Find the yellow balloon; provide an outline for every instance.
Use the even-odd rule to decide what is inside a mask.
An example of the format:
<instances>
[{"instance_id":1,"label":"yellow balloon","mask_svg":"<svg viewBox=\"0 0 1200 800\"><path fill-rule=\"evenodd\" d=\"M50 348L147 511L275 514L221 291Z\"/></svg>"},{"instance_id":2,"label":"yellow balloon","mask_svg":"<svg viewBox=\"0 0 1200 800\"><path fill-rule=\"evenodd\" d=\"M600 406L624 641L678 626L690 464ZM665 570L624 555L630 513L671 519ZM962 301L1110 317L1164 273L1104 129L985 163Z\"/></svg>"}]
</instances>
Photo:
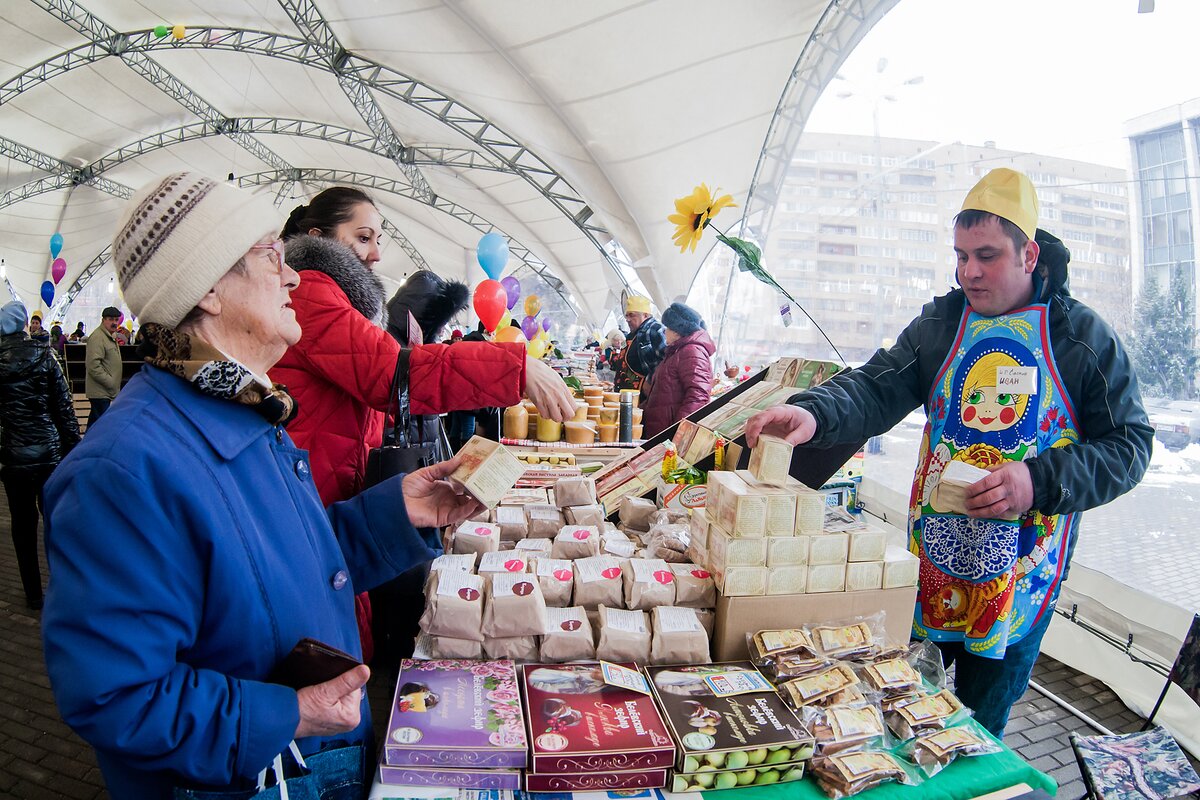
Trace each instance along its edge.
<instances>
[{"instance_id":1,"label":"yellow balloon","mask_svg":"<svg viewBox=\"0 0 1200 800\"><path fill-rule=\"evenodd\" d=\"M548 343L544 341L539 337L535 337L533 341L528 342L526 345L528 355L535 359L540 359L544 357L548 350Z\"/></svg>"},{"instance_id":2,"label":"yellow balloon","mask_svg":"<svg viewBox=\"0 0 1200 800\"><path fill-rule=\"evenodd\" d=\"M512 319L511 312L506 310L497 325L497 329L510 326Z\"/></svg>"},{"instance_id":3,"label":"yellow balloon","mask_svg":"<svg viewBox=\"0 0 1200 800\"><path fill-rule=\"evenodd\" d=\"M133 328L132 320L126 320L123 325L124 329L129 332L132 332Z\"/></svg>"},{"instance_id":4,"label":"yellow balloon","mask_svg":"<svg viewBox=\"0 0 1200 800\"><path fill-rule=\"evenodd\" d=\"M540 299L536 294L532 294L527 296L524 302L524 309L526 316L535 317L537 316L541 309Z\"/></svg>"},{"instance_id":5,"label":"yellow balloon","mask_svg":"<svg viewBox=\"0 0 1200 800\"><path fill-rule=\"evenodd\" d=\"M519 328L510 326L499 328L495 335L494 342L525 342L525 337Z\"/></svg>"},{"instance_id":6,"label":"yellow balloon","mask_svg":"<svg viewBox=\"0 0 1200 800\"><path fill-rule=\"evenodd\" d=\"M186 30L185 26L181 24L173 25L172 32L173 38L177 40L181 40L185 38Z\"/></svg>"}]
</instances>

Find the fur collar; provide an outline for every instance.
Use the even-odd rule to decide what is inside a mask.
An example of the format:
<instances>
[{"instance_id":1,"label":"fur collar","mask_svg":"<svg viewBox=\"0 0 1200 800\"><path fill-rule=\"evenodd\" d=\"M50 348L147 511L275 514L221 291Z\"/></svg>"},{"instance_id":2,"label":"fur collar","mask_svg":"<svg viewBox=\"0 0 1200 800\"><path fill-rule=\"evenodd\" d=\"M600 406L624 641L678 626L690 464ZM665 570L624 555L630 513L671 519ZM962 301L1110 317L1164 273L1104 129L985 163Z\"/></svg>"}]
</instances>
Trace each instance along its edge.
<instances>
[{"instance_id":1,"label":"fur collar","mask_svg":"<svg viewBox=\"0 0 1200 800\"><path fill-rule=\"evenodd\" d=\"M352 307L375 324L382 327L387 324L387 310L384 304L384 288L380 279L357 258L352 249L335 240L307 235L291 238L286 243L286 262L296 271L315 270L331 277L345 293Z\"/></svg>"}]
</instances>

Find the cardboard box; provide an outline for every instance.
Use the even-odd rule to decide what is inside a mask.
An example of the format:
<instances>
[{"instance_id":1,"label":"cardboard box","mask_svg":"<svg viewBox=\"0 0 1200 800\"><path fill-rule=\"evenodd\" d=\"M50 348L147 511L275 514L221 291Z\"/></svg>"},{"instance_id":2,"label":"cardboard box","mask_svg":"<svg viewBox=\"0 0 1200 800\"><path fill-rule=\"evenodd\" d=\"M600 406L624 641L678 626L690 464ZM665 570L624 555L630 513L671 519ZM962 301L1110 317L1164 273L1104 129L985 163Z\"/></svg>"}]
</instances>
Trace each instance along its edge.
<instances>
[{"instance_id":1,"label":"cardboard box","mask_svg":"<svg viewBox=\"0 0 1200 800\"><path fill-rule=\"evenodd\" d=\"M444 767L434 768L400 767L380 765L380 783L386 786L405 786L454 787L468 789L501 790L519 790L521 786L521 771L516 769L509 770L495 769L448 769ZM388 792L389 795L402 793Z\"/></svg>"},{"instance_id":2,"label":"cardboard box","mask_svg":"<svg viewBox=\"0 0 1200 800\"><path fill-rule=\"evenodd\" d=\"M668 770L664 768L657 769L624 771L609 770L604 772L543 774L530 772L526 773L526 791L531 793L544 792L562 793L567 792L591 792L608 793L625 790L665 788L667 784ZM601 794L606 797L612 794Z\"/></svg>"},{"instance_id":3,"label":"cardboard box","mask_svg":"<svg viewBox=\"0 0 1200 800\"><path fill-rule=\"evenodd\" d=\"M735 474L745 482L755 493L765 495L767 500L766 536L794 536L796 510L796 495L789 488L764 483L755 478L749 470L736 470Z\"/></svg>"},{"instance_id":4,"label":"cardboard box","mask_svg":"<svg viewBox=\"0 0 1200 800\"><path fill-rule=\"evenodd\" d=\"M501 444L478 436L474 436L458 451L463 457L461 464L448 478L450 482L470 495L488 508L497 506L505 495L512 489L525 471L525 465Z\"/></svg>"},{"instance_id":5,"label":"cardboard box","mask_svg":"<svg viewBox=\"0 0 1200 800\"><path fill-rule=\"evenodd\" d=\"M766 594L768 571L767 567L730 567L723 571L715 570L710 566L718 590L728 596L757 596Z\"/></svg>"},{"instance_id":6,"label":"cardboard box","mask_svg":"<svg viewBox=\"0 0 1200 800\"><path fill-rule=\"evenodd\" d=\"M887 534L883 530L868 527L866 530L852 531L848 533L849 538L848 561L853 562L862 562L881 561L884 556L887 540Z\"/></svg>"},{"instance_id":7,"label":"cardboard box","mask_svg":"<svg viewBox=\"0 0 1200 800\"><path fill-rule=\"evenodd\" d=\"M847 533L829 533L809 537L809 558L808 562L810 566L823 565L843 565L847 562L849 539Z\"/></svg>"},{"instance_id":8,"label":"cardboard box","mask_svg":"<svg viewBox=\"0 0 1200 800\"><path fill-rule=\"evenodd\" d=\"M915 586L883 590L810 595L806 594L753 597L734 597L717 595L717 621L713 639L713 656L715 661L738 660L749 657L745 636L766 629L788 629L803 623L825 623L885 612L884 624L889 642L907 642L911 637L911 627L916 600L916 590Z\"/></svg>"},{"instance_id":9,"label":"cardboard box","mask_svg":"<svg viewBox=\"0 0 1200 800\"><path fill-rule=\"evenodd\" d=\"M419 661L407 659L401 661L384 754L386 765L403 767L495 767L511 769L524 767L527 761L526 732L517 695L516 672L513 662L505 660L487 662L465 661ZM488 727L488 721L501 720L499 732Z\"/></svg>"},{"instance_id":10,"label":"cardboard box","mask_svg":"<svg viewBox=\"0 0 1200 800\"><path fill-rule=\"evenodd\" d=\"M790 537L772 537L767 539L768 549L766 566L770 567L791 566L804 566L808 565L809 545L809 536L792 536Z\"/></svg>"},{"instance_id":11,"label":"cardboard box","mask_svg":"<svg viewBox=\"0 0 1200 800\"><path fill-rule=\"evenodd\" d=\"M764 690L721 697L717 696L705 681L706 676L723 673L748 673L761 679L761 675L749 661L681 668L675 666L647 667L645 672L677 744L678 752L676 770L688 772L697 771L701 762L717 770L747 768L750 753L759 750L786 751L771 763L779 765L802 761L812 755L814 740L797 715L770 686Z\"/></svg>"},{"instance_id":12,"label":"cardboard box","mask_svg":"<svg viewBox=\"0 0 1200 800\"><path fill-rule=\"evenodd\" d=\"M722 572L731 567L751 567L766 566L769 540L765 538L733 538L719 527L713 525L710 529L707 545L708 563L709 569L715 572Z\"/></svg>"},{"instance_id":13,"label":"cardboard box","mask_svg":"<svg viewBox=\"0 0 1200 800\"><path fill-rule=\"evenodd\" d=\"M809 565L806 590L807 593L821 593L844 592L846 588L846 563L834 564Z\"/></svg>"},{"instance_id":14,"label":"cardboard box","mask_svg":"<svg viewBox=\"0 0 1200 800\"><path fill-rule=\"evenodd\" d=\"M693 510L706 508L708 489L706 485L666 484L659 480L657 491L657 504L660 508Z\"/></svg>"},{"instance_id":15,"label":"cardboard box","mask_svg":"<svg viewBox=\"0 0 1200 800\"><path fill-rule=\"evenodd\" d=\"M732 472L710 472L708 476L710 500L716 493L715 501L708 507L710 521L718 523L734 537L762 537L766 535L767 506L767 498L757 493Z\"/></svg>"},{"instance_id":16,"label":"cardboard box","mask_svg":"<svg viewBox=\"0 0 1200 800\"><path fill-rule=\"evenodd\" d=\"M819 534L823 530L826 504L826 498L824 494L808 487L798 481L790 480L786 486L796 495L796 513L794 533L798 535L810 535Z\"/></svg>"},{"instance_id":17,"label":"cardboard box","mask_svg":"<svg viewBox=\"0 0 1200 800\"><path fill-rule=\"evenodd\" d=\"M846 574L846 591L862 591L882 588L883 574L883 563L879 561L866 561L864 562L852 562L847 565Z\"/></svg>"},{"instance_id":18,"label":"cardboard box","mask_svg":"<svg viewBox=\"0 0 1200 800\"><path fill-rule=\"evenodd\" d=\"M767 595L781 595L800 594L805 592L807 588L807 576L808 568L804 566L779 566L769 568L767 588Z\"/></svg>"},{"instance_id":19,"label":"cardboard box","mask_svg":"<svg viewBox=\"0 0 1200 800\"><path fill-rule=\"evenodd\" d=\"M521 669L522 692L532 754L531 775L592 773L600 777L618 768L644 771L671 766L675 760L675 746L652 697L605 683L599 663L574 663L559 665L524 665ZM624 664L627 668L636 669L634 664Z\"/></svg>"},{"instance_id":20,"label":"cardboard box","mask_svg":"<svg viewBox=\"0 0 1200 800\"><path fill-rule=\"evenodd\" d=\"M894 546L887 546L883 561L883 588L888 589L904 587L916 587L919 574L919 559L905 548Z\"/></svg>"},{"instance_id":21,"label":"cardboard box","mask_svg":"<svg viewBox=\"0 0 1200 800\"><path fill-rule=\"evenodd\" d=\"M757 444L751 451L748 470L759 482L781 486L788 480L793 450L793 446L780 437L764 434L759 436Z\"/></svg>"}]
</instances>

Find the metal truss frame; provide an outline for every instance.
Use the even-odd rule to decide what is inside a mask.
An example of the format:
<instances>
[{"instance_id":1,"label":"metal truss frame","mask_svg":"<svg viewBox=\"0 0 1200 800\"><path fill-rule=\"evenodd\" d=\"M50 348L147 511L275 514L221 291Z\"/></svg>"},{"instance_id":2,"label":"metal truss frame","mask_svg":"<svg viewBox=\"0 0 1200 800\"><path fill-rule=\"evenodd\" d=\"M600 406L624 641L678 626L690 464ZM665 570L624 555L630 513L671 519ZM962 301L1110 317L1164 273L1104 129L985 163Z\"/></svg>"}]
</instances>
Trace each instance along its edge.
<instances>
[{"instance_id":1,"label":"metal truss frame","mask_svg":"<svg viewBox=\"0 0 1200 800\"><path fill-rule=\"evenodd\" d=\"M591 221L593 210L562 175L524 144L464 104L421 81L382 64L345 50L329 51L325 43L276 33L232 28L188 28L183 39L158 38L151 29L121 33L111 30L70 0L30 0L71 24L94 41L49 58L0 86L0 106L31 87L77 67L114 55L128 61L131 56L169 49L216 49L277 58L333 73L340 81L347 77L364 90L371 89L429 115L479 146L483 152L534 187L542 196L573 222L597 249L623 286L631 288L622 268L633 267L621 246L605 246L615 241L608 229ZM364 99L357 95L350 97L370 127L371 108L357 105ZM388 146L387 133L372 130ZM397 154L405 162L409 162L408 148ZM97 38L93 29L105 34Z\"/></svg>"},{"instance_id":2,"label":"metal truss frame","mask_svg":"<svg viewBox=\"0 0 1200 800\"><path fill-rule=\"evenodd\" d=\"M282 181L300 181L314 183L331 183L343 185L353 185L404 197L421 203L421 199L414 188L402 181L387 177L360 172L318 168L284 171L266 171L237 177L237 184L242 187L249 187L269 185ZM564 290L566 286L562 280L553 274L548 265L512 236L504 232L483 217L438 195L430 206L468 225L483 234L495 231L501 233L509 240L509 253L543 277L575 312L579 313L579 307Z\"/></svg>"}]
</instances>

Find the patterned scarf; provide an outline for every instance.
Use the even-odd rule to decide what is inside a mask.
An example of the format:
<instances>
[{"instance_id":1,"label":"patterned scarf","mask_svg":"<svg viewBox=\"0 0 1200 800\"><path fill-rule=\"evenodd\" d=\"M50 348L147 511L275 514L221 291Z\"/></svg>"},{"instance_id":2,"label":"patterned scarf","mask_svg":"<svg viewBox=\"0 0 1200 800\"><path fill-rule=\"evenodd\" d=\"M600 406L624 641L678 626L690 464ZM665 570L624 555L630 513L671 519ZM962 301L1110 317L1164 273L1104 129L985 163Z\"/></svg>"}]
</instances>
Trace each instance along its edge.
<instances>
[{"instance_id":1,"label":"patterned scarf","mask_svg":"<svg viewBox=\"0 0 1200 800\"><path fill-rule=\"evenodd\" d=\"M146 323L141 329L143 339L138 352L149 365L162 369L188 381L204 394L250 406L272 425L285 424L296 416L299 407L283 386L275 383L269 390L244 366L230 359L208 343L197 337L153 323Z\"/></svg>"}]
</instances>

